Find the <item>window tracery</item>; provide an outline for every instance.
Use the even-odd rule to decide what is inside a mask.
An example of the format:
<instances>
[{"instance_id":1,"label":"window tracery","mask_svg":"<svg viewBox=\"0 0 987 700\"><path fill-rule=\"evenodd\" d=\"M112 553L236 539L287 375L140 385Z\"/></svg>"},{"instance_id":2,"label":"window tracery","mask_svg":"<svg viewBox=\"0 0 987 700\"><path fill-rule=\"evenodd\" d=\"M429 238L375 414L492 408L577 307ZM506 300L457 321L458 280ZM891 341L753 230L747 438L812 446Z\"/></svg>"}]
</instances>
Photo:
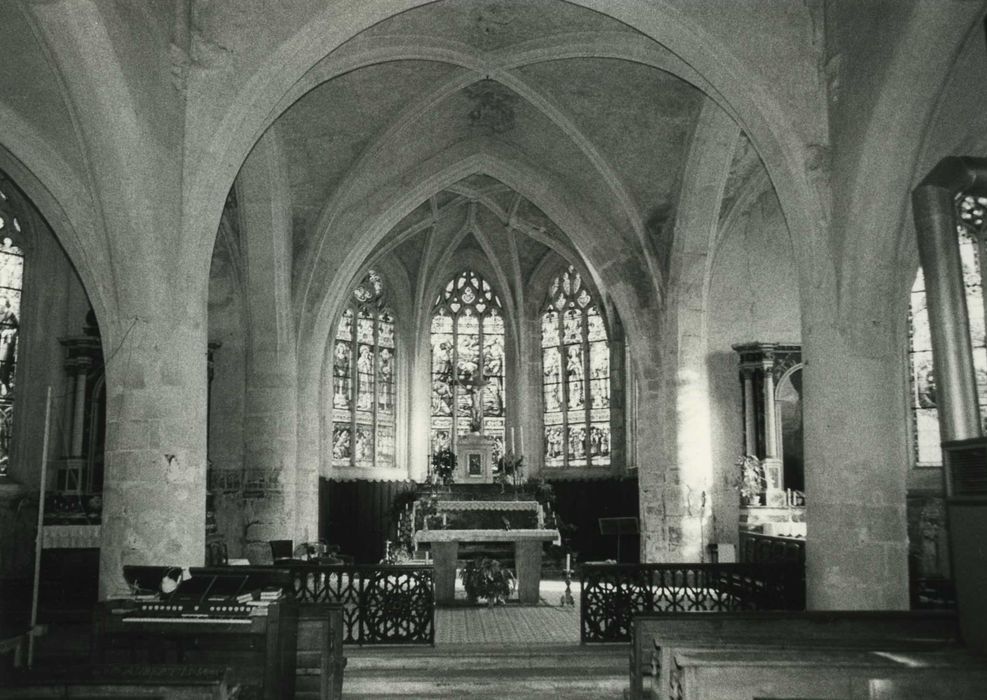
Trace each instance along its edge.
<instances>
[{"instance_id":1,"label":"window tracery","mask_svg":"<svg viewBox=\"0 0 987 700\"><path fill-rule=\"evenodd\" d=\"M456 451L457 437L472 432L478 432L495 439L495 455L503 453L505 424L504 365L505 327L501 302L488 282L473 270L464 270L448 282L436 299L433 309L430 331L431 358L431 449L433 453L446 448Z\"/></svg>"},{"instance_id":2,"label":"window tracery","mask_svg":"<svg viewBox=\"0 0 987 700\"><path fill-rule=\"evenodd\" d=\"M610 348L606 328L593 296L574 267L570 267L553 280L541 318L541 336L543 376L545 467L609 466L611 462L612 437L610 420L611 388Z\"/></svg>"},{"instance_id":3,"label":"window tracery","mask_svg":"<svg viewBox=\"0 0 987 700\"><path fill-rule=\"evenodd\" d=\"M376 467L395 467L395 315L387 305L384 284L378 272L371 270L354 289L350 303L344 310L338 323L333 349L332 436L332 462L334 466Z\"/></svg>"}]
</instances>

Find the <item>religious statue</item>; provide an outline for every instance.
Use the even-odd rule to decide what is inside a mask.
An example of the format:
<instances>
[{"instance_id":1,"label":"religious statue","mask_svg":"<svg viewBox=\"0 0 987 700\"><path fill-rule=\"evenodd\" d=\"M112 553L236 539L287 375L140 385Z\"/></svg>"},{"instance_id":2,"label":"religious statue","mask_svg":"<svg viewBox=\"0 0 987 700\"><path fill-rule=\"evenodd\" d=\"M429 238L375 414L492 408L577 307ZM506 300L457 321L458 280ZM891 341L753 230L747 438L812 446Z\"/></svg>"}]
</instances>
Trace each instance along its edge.
<instances>
[{"instance_id":1,"label":"religious statue","mask_svg":"<svg viewBox=\"0 0 987 700\"><path fill-rule=\"evenodd\" d=\"M13 388L14 372L16 357L16 347L19 323L16 315L13 311L9 299L5 298L3 310L0 314L0 395L5 396L11 393Z\"/></svg>"},{"instance_id":2,"label":"religious statue","mask_svg":"<svg viewBox=\"0 0 987 700\"><path fill-rule=\"evenodd\" d=\"M344 342L337 342L335 346L333 369L334 369L334 391L333 406L341 408L348 408L350 400L350 349L348 344Z\"/></svg>"},{"instance_id":3,"label":"religious statue","mask_svg":"<svg viewBox=\"0 0 987 700\"><path fill-rule=\"evenodd\" d=\"M583 387L584 377L581 347L574 345L569 347L567 358L567 373L569 388L569 408L581 408L583 404Z\"/></svg>"}]
</instances>

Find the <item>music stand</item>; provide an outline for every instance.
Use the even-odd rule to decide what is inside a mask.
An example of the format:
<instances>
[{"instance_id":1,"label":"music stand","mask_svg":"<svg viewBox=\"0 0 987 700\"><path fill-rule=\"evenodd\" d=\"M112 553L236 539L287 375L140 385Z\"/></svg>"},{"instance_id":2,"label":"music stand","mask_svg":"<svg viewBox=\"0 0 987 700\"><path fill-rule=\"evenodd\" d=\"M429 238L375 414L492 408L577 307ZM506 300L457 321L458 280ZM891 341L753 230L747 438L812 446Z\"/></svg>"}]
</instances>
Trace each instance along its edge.
<instances>
[{"instance_id":1,"label":"music stand","mask_svg":"<svg viewBox=\"0 0 987 700\"><path fill-rule=\"evenodd\" d=\"M637 517L608 517L598 519L599 526L601 535L612 535L617 537L617 556L616 560L619 565L620 561L621 535L636 535L639 533Z\"/></svg>"}]
</instances>

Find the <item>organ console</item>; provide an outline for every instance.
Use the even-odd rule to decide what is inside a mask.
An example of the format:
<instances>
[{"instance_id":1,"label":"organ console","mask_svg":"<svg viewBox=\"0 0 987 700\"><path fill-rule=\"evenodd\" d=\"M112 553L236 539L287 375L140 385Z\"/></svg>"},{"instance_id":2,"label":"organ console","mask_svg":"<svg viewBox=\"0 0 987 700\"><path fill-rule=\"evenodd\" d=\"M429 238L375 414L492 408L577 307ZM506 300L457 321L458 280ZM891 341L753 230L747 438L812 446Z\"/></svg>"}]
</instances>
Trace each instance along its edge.
<instances>
[{"instance_id":1,"label":"organ console","mask_svg":"<svg viewBox=\"0 0 987 700\"><path fill-rule=\"evenodd\" d=\"M182 569L173 567L127 567L123 574L135 592L135 599L109 600L96 605L92 640L93 663L169 664L217 665L230 667L232 682L241 686L241 697L269 700L294 697L295 663L298 609L296 601L287 593L292 585L290 574L284 571L253 567L193 568L187 570L190 577L182 576ZM166 577L177 583L174 587L160 585Z\"/></svg>"}]
</instances>

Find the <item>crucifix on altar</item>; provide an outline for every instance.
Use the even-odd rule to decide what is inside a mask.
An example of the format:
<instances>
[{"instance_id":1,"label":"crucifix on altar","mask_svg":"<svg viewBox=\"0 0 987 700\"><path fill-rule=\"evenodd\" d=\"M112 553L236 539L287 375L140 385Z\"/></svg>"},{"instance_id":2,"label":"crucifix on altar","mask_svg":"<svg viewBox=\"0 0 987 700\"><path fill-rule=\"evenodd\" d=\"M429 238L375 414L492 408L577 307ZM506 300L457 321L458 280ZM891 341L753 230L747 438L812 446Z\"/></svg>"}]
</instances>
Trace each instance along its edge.
<instances>
[{"instance_id":1,"label":"crucifix on altar","mask_svg":"<svg viewBox=\"0 0 987 700\"><path fill-rule=\"evenodd\" d=\"M492 483L494 479L494 463L493 456L495 444L493 438L483 434L483 393L489 381L480 371L463 380L456 380L457 384L470 392L472 399L470 422L470 432L458 438L458 463L455 479L457 483Z\"/></svg>"}]
</instances>

